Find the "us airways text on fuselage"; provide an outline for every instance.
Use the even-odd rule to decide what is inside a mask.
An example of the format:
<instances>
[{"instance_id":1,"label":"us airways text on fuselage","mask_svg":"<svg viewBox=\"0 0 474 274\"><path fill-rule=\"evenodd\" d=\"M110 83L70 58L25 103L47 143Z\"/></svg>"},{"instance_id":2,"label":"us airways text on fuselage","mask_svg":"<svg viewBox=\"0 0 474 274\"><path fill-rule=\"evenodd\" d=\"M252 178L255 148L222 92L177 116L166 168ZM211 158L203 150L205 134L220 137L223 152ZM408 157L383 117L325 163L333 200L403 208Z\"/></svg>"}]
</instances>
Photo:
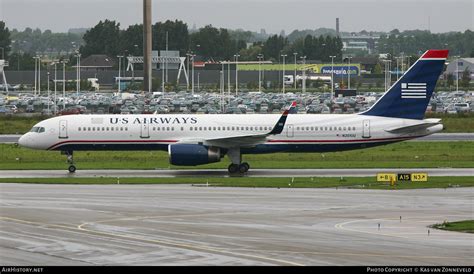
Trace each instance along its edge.
<instances>
[{"instance_id":1,"label":"us airways text on fuselage","mask_svg":"<svg viewBox=\"0 0 474 274\"><path fill-rule=\"evenodd\" d=\"M117 117L119 118L112 117L114 118L110 118L110 124L196 124L197 122L197 118L195 117L139 117L135 118L123 117Z\"/></svg>"}]
</instances>

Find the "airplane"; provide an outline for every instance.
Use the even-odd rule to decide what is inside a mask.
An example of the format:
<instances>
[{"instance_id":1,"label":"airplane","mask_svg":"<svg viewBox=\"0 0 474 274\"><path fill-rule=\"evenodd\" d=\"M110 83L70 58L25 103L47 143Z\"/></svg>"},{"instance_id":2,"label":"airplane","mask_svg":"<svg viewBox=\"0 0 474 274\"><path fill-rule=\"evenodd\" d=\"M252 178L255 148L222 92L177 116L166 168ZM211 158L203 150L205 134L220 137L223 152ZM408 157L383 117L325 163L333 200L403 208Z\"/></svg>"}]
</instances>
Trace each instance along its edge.
<instances>
[{"instance_id":1,"label":"airplane","mask_svg":"<svg viewBox=\"0 0 474 274\"><path fill-rule=\"evenodd\" d=\"M242 155L251 154L286 152L328 152L361 149L393 143L425 136L441 131L443 127L440 119L424 119L425 112L448 54L448 50L427 50L407 71L400 79L396 82L366 111L355 114L295 114L296 101L282 114L217 114L213 115L193 114L89 115L71 115L55 117L39 122L28 132L19 139L19 146L35 149L60 151L67 156L69 166L68 171L73 174L76 170L73 159L73 151L116 150L159 150L168 151L170 164L180 166L194 166L218 162L227 154L231 162L227 169L231 175L244 175L251 166L246 162L242 162Z\"/></svg>"}]
</instances>

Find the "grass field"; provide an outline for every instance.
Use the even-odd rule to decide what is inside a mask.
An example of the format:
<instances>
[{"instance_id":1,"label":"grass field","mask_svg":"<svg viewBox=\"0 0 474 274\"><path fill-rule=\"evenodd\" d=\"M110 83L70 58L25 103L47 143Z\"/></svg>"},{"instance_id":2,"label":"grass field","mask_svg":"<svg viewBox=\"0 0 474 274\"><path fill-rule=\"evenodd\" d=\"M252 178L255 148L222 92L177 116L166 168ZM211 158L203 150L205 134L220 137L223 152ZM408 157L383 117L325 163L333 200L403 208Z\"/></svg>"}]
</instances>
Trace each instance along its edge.
<instances>
[{"instance_id":1,"label":"grass field","mask_svg":"<svg viewBox=\"0 0 474 274\"><path fill-rule=\"evenodd\" d=\"M446 230L451 231L463 232L470 233L474 233L474 220L463 220L465 221L451 222L447 222L440 224L436 224L432 226L434 228Z\"/></svg>"},{"instance_id":2,"label":"grass field","mask_svg":"<svg viewBox=\"0 0 474 274\"><path fill-rule=\"evenodd\" d=\"M388 183L376 182L375 177L356 177L338 178L318 177L278 178L236 177L217 178L213 177L209 178L193 178L189 177L173 178L113 178L109 177L81 178L17 178L13 179L7 178L0 178L0 183L26 183L49 184L193 184L203 186L234 187L253 187L276 188L341 188L374 189L397 190L407 189L430 188L469 187L474 187L474 177L431 177L428 182L400 182L392 186Z\"/></svg>"},{"instance_id":3,"label":"grass field","mask_svg":"<svg viewBox=\"0 0 474 274\"><path fill-rule=\"evenodd\" d=\"M256 155L244 155L243 160L249 162L251 168L374 168L425 168L448 167L458 168L465 167L474 167L473 142L466 141L458 142L404 142L373 148L343 152L321 153L283 153ZM78 169L131 169L180 168L170 166L168 160L168 153L161 151L98 151L84 152L78 151L73 155ZM65 154L61 156L59 151L43 151L26 149L12 144L0 144L0 169L67 169ZM229 160L223 157L222 162L195 167L196 168L227 168Z\"/></svg>"},{"instance_id":4,"label":"grass field","mask_svg":"<svg viewBox=\"0 0 474 274\"><path fill-rule=\"evenodd\" d=\"M445 128L443 132L449 133L460 132L467 132L471 133L474 132L474 113L468 114L439 114L433 113L427 115L427 118L441 118ZM33 125L47 118L42 116L29 117L7 116L0 116L0 134L22 134L29 131Z\"/></svg>"}]
</instances>

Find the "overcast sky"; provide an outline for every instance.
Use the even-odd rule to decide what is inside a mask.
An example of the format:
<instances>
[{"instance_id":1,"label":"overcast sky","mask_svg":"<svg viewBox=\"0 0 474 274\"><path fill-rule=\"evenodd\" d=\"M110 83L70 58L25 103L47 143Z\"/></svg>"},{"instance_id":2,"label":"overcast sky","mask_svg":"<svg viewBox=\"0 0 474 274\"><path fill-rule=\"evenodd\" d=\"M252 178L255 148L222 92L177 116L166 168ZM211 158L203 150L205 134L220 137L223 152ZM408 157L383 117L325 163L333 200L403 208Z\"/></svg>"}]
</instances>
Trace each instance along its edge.
<instances>
[{"instance_id":1,"label":"overcast sky","mask_svg":"<svg viewBox=\"0 0 474 274\"><path fill-rule=\"evenodd\" d=\"M259 31L263 28L269 33L278 33L283 29L287 34L295 29L315 29L320 27L335 28L335 18L339 16L341 31L358 31L362 30L387 31L397 28L401 30L422 29L429 29L433 32L464 31L467 29L474 30L474 0L324 0L284 0L152 0L153 10L153 22L178 19L187 23L190 29L195 24L198 28L208 24L218 27ZM70 28L91 27L97 24L99 20L109 19L118 21L123 29L130 25L142 22L142 0L0 0L0 20L6 21L7 27L22 30L26 27L48 29L54 32L65 32Z\"/></svg>"}]
</instances>

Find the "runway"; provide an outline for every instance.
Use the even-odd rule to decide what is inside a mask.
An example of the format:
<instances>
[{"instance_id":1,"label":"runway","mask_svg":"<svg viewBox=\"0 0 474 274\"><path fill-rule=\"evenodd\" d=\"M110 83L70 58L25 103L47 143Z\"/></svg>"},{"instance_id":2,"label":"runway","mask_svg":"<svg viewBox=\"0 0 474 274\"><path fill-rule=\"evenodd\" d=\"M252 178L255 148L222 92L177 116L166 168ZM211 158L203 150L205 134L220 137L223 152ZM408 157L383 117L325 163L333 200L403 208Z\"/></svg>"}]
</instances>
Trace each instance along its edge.
<instances>
[{"instance_id":1,"label":"runway","mask_svg":"<svg viewBox=\"0 0 474 274\"><path fill-rule=\"evenodd\" d=\"M425 137L419 138L410 141L474 141L474 133L435 133L437 134L430 135ZM22 136L20 135L0 135L0 143L7 144L17 143L19 138Z\"/></svg>"},{"instance_id":2,"label":"runway","mask_svg":"<svg viewBox=\"0 0 474 274\"><path fill-rule=\"evenodd\" d=\"M89 177L229 177L228 171L224 169L193 169L173 170L167 169L145 170L121 170L77 170L75 174L71 174L65 170L0 170L0 178L59 178L78 177L82 178ZM428 173L428 176L474 176L474 168L402 168L398 169L388 168L374 168L372 169L251 169L244 175L248 177L338 177L342 176L349 177L367 177L376 176L377 173Z\"/></svg>"},{"instance_id":3,"label":"runway","mask_svg":"<svg viewBox=\"0 0 474 274\"><path fill-rule=\"evenodd\" d=\"M470 234L429 229L430 224L473 218L472 201L474 188L430 189L395 191L337 189L278 189L194 187L187 185L54 185L0 184L0 264L5 265L383 265L472 265L472 255L474 251L474 235Z\"/></svg>"}]
</instances>

